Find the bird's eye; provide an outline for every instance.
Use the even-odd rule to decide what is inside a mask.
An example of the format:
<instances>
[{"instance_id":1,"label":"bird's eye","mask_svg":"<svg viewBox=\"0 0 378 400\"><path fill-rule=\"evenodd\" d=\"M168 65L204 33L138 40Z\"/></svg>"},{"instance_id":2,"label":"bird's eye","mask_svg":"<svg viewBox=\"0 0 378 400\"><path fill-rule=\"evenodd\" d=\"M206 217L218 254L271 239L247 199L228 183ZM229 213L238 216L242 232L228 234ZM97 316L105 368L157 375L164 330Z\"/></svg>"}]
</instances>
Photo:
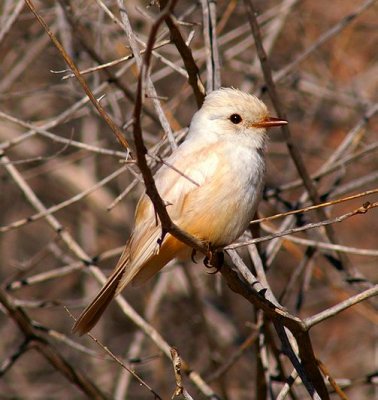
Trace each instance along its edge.
<instances>
[{"instance_id":1,"label":"bird's eye","mask_svg":"<svg viewBox=\"0 0 378 400\"><path fill-rule=\"evenodd\" d=\"M229 118L232 123L235 124L239 124L242 120L241 116L238 114L232 114Z\"/></svg>"}]
</instances>

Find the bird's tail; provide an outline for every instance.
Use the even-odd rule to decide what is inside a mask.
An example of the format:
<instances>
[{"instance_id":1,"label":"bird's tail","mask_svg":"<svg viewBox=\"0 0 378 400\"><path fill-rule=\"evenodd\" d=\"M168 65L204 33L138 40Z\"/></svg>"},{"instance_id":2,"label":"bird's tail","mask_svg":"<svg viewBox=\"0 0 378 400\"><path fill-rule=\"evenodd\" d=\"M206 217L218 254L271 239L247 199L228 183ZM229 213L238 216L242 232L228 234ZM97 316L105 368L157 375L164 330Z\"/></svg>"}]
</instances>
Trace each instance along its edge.
<instances>
[{"instance_id":1,"label":"bird's tail","mask_svg":"<svg viewBox=\"0 0 378 400\"><path fill-rule=\"evenodd\" d=\"M93 301L87 306L75 323L72 329L73 333L77 333L81 336L91 330L96 324L115 295L121 279L125 271L128 260L127 259L121 264L120 262ZM121 261L123 257L119 260Z\"/></svg>"},{"instance_id":2,"label":"bird's tail","mask_svg":"<svg viewBox=\"0 0 378 400\"><path fill-rule=\"evenodd\" d=\"M134 284L139 285L145 282L153 276L171 260L175 257L180 256L187 248L184 244L171 236L167 235L159 250L155 252L158 235L152 235L143 241L138 241L134 249L136 257L130 257L130 241L126 246L125 250L120 259L115 269L93 301L87 306L73 326L73 332L82 335L88 332L94 327L105 310L113 298L117 295L131 282Z\"/></svg>"}]
</instances>

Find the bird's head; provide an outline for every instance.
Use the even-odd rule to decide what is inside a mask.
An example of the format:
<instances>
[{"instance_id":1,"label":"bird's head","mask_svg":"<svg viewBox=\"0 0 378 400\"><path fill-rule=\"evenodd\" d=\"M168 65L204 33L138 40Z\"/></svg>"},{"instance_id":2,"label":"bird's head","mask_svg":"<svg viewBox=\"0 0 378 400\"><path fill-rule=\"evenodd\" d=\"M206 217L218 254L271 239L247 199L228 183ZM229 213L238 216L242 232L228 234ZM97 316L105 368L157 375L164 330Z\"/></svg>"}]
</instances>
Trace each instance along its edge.
<instances>
[{"instance_id":1,"label":"bird's head","mask_svg":"<svg viewBox=\"0 0 378 400\"><path fill-rule=\"evenodd\" d=\"M212 92L206 96L205 100L201 108L196 114L193 119L191 129L196 132L200 132L205 135L235 137L240 139L247 136L251 139L261 143L264 139L267 128L287 124L286 120L270 117L266 105L260 100L256 96L245 93L237 89L231 88L222 88Z\"/></svg>"}]
</instances>

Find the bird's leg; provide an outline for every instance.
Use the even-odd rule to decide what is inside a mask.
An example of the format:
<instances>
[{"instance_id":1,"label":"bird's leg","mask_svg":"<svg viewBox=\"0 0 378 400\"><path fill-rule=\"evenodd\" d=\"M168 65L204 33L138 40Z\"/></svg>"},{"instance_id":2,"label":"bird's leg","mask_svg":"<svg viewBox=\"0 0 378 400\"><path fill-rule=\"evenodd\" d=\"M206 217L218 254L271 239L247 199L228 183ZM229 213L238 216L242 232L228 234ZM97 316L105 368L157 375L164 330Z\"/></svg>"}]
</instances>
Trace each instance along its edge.
<instances>
[{"instance_id":1,"label":"bird's leg","mask_svg":"<svg viewBox=\"0 0 378 400\"><path fill-rule=\"evenodd\" d=\"M215 272L209 272L210 274L214 274L220 271L224 263L224 254L222 250L217 250L213 251L211 248L211 243L209 243L208 246L208 251L204 259L204 264L206 268L215 268Z\"/></svg>"}]
</instances>

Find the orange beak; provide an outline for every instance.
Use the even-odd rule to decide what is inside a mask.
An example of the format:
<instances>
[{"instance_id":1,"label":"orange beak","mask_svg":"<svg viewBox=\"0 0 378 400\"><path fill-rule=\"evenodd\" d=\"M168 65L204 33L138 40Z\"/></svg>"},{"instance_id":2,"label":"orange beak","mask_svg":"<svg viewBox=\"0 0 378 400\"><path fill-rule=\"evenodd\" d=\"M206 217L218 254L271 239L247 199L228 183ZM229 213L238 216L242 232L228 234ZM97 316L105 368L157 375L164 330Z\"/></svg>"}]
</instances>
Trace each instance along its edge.
<instances>
[{"instance_id":1,"label":"orange beak","mask_svg":"<svg viewBox=\"0 0 378 400\"><path fill-rule=\"evenodd\" d=\"M270 117L268 117L263 120L259 122L252 125L253 127L258 128L268 128L276 126L280 126L288 124L288 121L278 118Z\"/></svg>"}]
</instances>

